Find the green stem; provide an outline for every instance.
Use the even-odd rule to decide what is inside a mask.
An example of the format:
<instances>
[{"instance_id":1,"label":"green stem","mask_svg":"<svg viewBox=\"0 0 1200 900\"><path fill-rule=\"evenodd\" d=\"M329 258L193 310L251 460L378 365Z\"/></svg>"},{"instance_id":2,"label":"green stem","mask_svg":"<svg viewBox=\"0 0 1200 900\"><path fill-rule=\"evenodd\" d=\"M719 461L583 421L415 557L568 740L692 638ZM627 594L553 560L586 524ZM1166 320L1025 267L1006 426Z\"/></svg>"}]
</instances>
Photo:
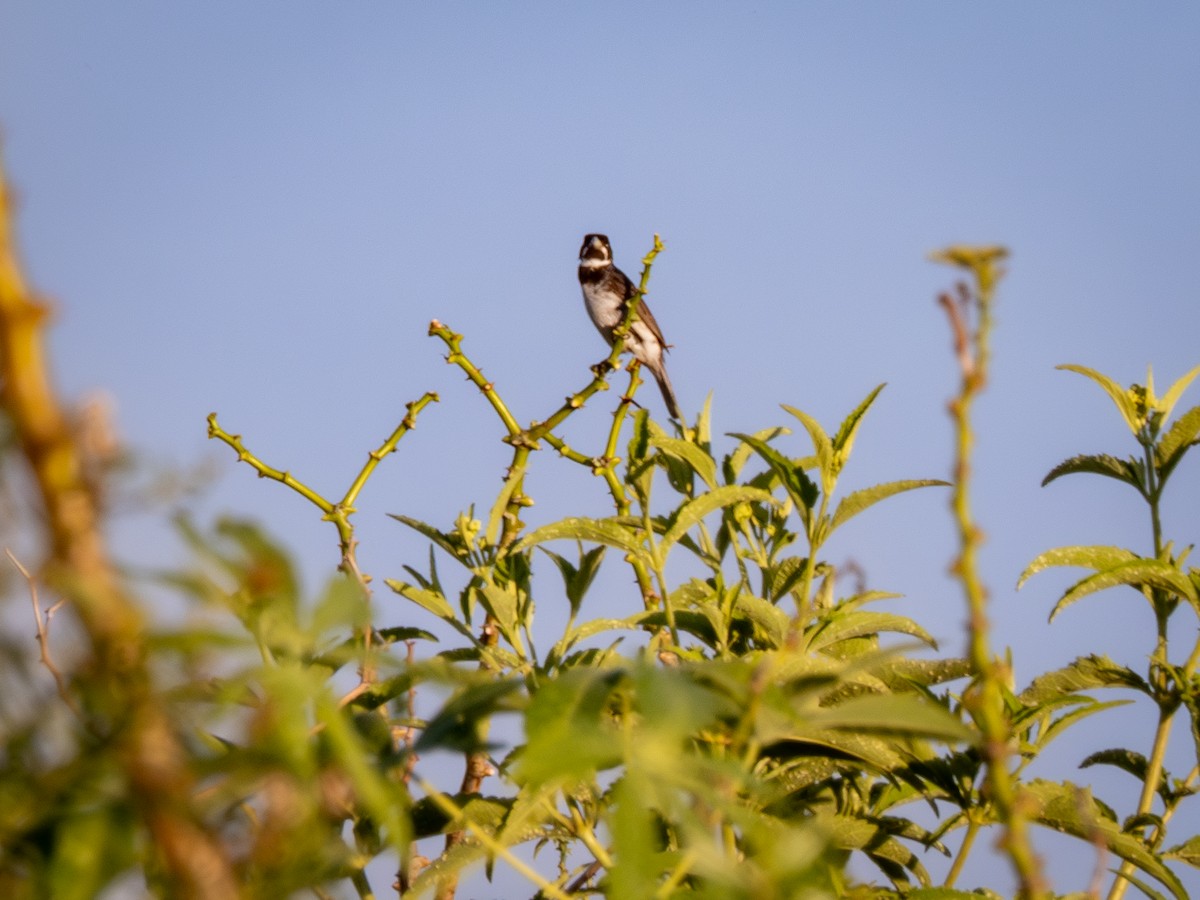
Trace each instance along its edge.
<instances>
[{"instance_id":1,"label":"green stem","mask_svg":"<svg viewBox=\"0 0 1200 900\"><path fill-rule=\"evenodd\" d=\"M986 764L986 779L991 802L1006 833L1004 845L1018 880L1020 897L1032 900L1049 896L1039 860L1032 847L1028 817L1008 765L1012 740L1004 696L1008 668L991 653L987 615L987 592L979 572L978 549L983 537L973 518L970 503L971 460L974 441L971 419L972 405L986 384L990 358L991 311L995 287L1001 273L997 264L1007 253L1001 248L954 247L934 255L934 259L970 270L976 281L974 295L964 286L956 299L944 294L939 298L950 319L962 376L959 394L949 405L955 428L955 474L951 506L959 535L960 552L953 568L964 590L969 612L968 655L975 677L963 700L980 730L980 751ZM973 333L967 323L972 304L978 315Z\"/></svg>"},{"instance_id":2,"label":"green stem","mask_svg":"<svg viewBox=\"0 0 1200 900\"><path fill-rule=\"evenodd\" d=\"M944 887L949 888L953 887L963 868L979 831L979 823L972 818L968 818L967 828L957 854L943 883Z\"/></svg>"}]
</instances>

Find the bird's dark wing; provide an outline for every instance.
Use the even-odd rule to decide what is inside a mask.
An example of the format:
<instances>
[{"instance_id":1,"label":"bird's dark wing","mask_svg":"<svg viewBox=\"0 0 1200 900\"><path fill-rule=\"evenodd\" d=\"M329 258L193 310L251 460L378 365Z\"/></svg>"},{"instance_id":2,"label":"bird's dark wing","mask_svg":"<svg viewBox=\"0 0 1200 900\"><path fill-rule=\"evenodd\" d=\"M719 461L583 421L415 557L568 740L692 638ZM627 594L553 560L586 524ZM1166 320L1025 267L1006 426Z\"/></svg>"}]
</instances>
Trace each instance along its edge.
<instances>
[{"instance_id":1,"label":"bird's dark wing","mask_svg":"<svg viewBox=\"0 0 1200 900\"><path fill-rule=\"evenodd\" d=\"M669 348L660 328L643 297L642 301L638 305L638 319L647 326L664 349ZM623 280L625 301L623 311L628 310L628 302L637 294L637 288L628 277L618 269L617 271Z\"/></svg>"}]
</instances>

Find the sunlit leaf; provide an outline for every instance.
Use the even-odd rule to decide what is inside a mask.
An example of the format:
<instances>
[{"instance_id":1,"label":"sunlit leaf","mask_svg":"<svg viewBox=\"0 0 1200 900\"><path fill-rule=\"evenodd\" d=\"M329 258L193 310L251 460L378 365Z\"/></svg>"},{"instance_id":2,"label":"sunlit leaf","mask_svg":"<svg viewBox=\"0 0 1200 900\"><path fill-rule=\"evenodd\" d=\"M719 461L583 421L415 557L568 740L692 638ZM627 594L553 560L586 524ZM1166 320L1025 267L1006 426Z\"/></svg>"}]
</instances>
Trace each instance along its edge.
<instances>
[{"instance_id":1,"label":"sunlit leaf","mask_svg":"<svg viewBox=\"0 0 1200 900\"><path fill-rule=\"evenodd\" d=\"M1162 412L1164 420L1170 417L1174 407L1186 389L1200 373L1200 364L1192 369L1174 383L1156 405L1158 410Z\"/></svg>"},{"instance_id":2,"label":"sunlit leaf","mask_svg":"<svg viewBox=\"0 0 1200 900\"><path fill-rule=\"evenodd\" d=\"M926 630L909 618L891 613L851 611L844 613L834 613L818 627L808 643L811 650L823 650L838 642L862 636L888 632L908 635L916 638L936 649L936 642Z\"/></svg>"},{"instance_id":3,"label":"sunlit leaf","mask_svg":"<svg viewBox=\"0 0 1200 900\"><path fill-rule=\"evenodd\" d=\"M1177 419L1155 447L1156 457L1160 472L1160 479L1165 481L1185 454L1196 442L1200 432L1200 405L1193 408Z\"/></svg>"},{"instance_id":4,"label":"sunlit leaf","mask_svg":"<svg viewBox=\"0 0 1200 900\"><path fill-rule=\"evenodd\" d=\"M1019 696L1020 702L1030 705L1039 705L1057 700L1065 695L1097 688L1128 688L1153 696L1151 689L1142 677L1129 668L1117 664L1105 656L1092 655L1078 658L1063 668L1038 676Z\"/></svg>"},{"instance_id":5,"label":"sunlit leaf","mask_svg":"<svg viewBox=\"0 0 1200 900\"><path fill-rule=\"evenodd\" d=\"M513 552L518 552L551 540L569 539L611 546L645 562L649 562L642 536L637 530L609 519L597 519L577 517L570 517L538 528L528 534L514 545Z\"/></svg>"},{"instance_id":6,"label":"sunlit leaf","mask_svg":"<svg viewBox=\"0 0 1200 900\"><path fill-rule=\"evenodd\" d=\"M707 492L684 504L678 511L669 529L662 537L661 546L664 553L689 530L709 514L721 508L743 502L752 502L770 504L778 503L770 493L757 488L739 485L726 485Z\"/></svg>"},{"instance_id":7,"label":"sunlit leaf","mask_svg":"<svg viewBox=\"0 0 1200 900\"><path fill-rule=\"evenodd\" d=\"M831 528L835 529L849 519L873 505L887 498L906 491L929 486L949 486L948 482L935 479L921 479L917 480L905 480L881 484L853 492L841 500L833 514Z\"/></svg>"},{"instance_id":8,"label":"sunlit leaf","mask_svg":"<svg viewBox=\"0 0 1200 900\"><path fill-rule=\"evenodd\" d=\"M684 463L711 489L717 487L717 478L716 461L693 442L673 438L657 437L651 440L651 446L663 453Z\"/></svg>"},{"instance_id":9,"label":"sunlit leaf","mask_svg":"<svg viewBox=\"0 0 1200 900\"><path fill-rule=\"evenodd\" d=\"M887 383L881 383L871 391L863 401L844 419L832 441L835 462L839 471L844 465L852 450L857 431L865 414Z\"/></svg>"},{"instance_id":10,"label":"sunlit leaf","mask_svg":"<svg viewBox=\"0 0 1200 900\"><path fill-rule=\"evenodd\" d=\"M818 488L808 477L801 466L794 463L780 452L763 441L748 435L735 433L731 435L741 440L753 448L768 464L797 506L797 510L807 524L819 494Z\"/></svg>"},{"instance_id":11,"label":"sunlit leaf","mask_svg":"<svg viewBox=\"0 0 1200 900\"><path fill-rule=\"evenodd\" d=\"M828 435L816 419L799 409L783 404L782 408L790 414L799 419L808 433L812 441L822 482L822 488L828 495L832 490L838 473L834 455L833 445Z\"/></svg>"},{"instance_id":12,"label":"sunlit leaf","mask_svg":"<svg viewBox=\"0 0 1200 900\"><path fill-rule=\"evenodd\" d=\"M1170 564L1159 560L1137 559L1107 569L1080 581L1066 592L1049 615L1051 621L1065 608L1083 597L1115 586L1124 585L1136 588L1155 588L1185 598L1194 605L1198 603L1196 586L1188 576Z\"/></svg>"},{"instance_id":13,"label":"sunlit leaf","mask_svg":"<svg viewBox=\"0 0 1200 900\"><path fill-rule=\"evenodd\" d=\"M1039 824L1069 834L1087 841L1103 840L1109 851L1126 860L1167 887L1177 900L1188 900L1188 893L1176 875L1159 860L1138 838L1125 832L1091 796L1090 790L1082 789L1068 783L1057 783L1034 779L1021 787L1039 802L1039 808L1033 820Z\"/></svg>"},{"instance_id":14,"label":"sunlit leaf","mask_svg":"<svg viewBox=\"0 0 1200 900\"><path fill-rule=\"evenodd\" d=\"M386 579L385 583L390 589L416 604L452 626L461 633L471 637L471 631L458 617L444 596L432 590L419 587L394 579Z\"/></svg>"},{"instance_id":15,"label":"sunlit leaf","mask_svg":"<svg viewBox=\"0 0 1200 900\"><path fill-rule=\"evenodd\" d=\"M1195 835L1184 842L1163 852L1163 858L1179 860L1195 868L1200 868L1200 835Z\"/></svg>"},{"instance_id":16,"label":"sunlit leaf","mask_svg":"<svg viewBox=\"0 0 1200 900\"><path fill-rule=\"evenodd\" d=\"M1043 487L1066 474L1085 473L1097 474L1113 478L1141 490L1144 479L1144 465L1138 460L1133 459L1125 460L1119 459L1106 454L1079 455L1066 460L1054 467L1044 478L1041 483Z\"/></svg>"},{"instance_id":17,"label":"sunlit leaf","mask_svg":"<svg viewBox=\"0 0 1200 900\"><path fill-rule=\"evenodd\" d=\"M1051 567L1079 567L1102 571L1140 558L1135 554L1124 548L1112 546L1067 546L1053 549L1042 553L1031 562L1022 573L1016 586L1019 590L1031 576Z\"/></svg>"},{"instance_id":18,"label":"sunlit leaf","mask_svg":"<svg viewBox=\"0 0 1200 900\"><path fill-rule=\"evenodd\" d=\"M1092 380L1096 383L1108 394L1124 419L1132 434L1137 435L1144 423L1136 405L1129 391L1110 378L1092 369L1083 366L1071 364L1064 364L1056 367L1057 369L1075 372Z\"/></svg>"},{"instance_id":19,"label":"sunlit leaf","mask_svg":"<svg viewBox=\"0 0 1200 900\"><path fill-rule=\"evenodd\" d=\"M725 459L723 465L723 473L727 482L732 483L736 481L742 469L754 450L749 443L743 441ZM783 427L775 427L756 432L752 437L761 442L768 442L779 436L784 436L791 433L790 429Z\"/></svg>"}]
</instances>

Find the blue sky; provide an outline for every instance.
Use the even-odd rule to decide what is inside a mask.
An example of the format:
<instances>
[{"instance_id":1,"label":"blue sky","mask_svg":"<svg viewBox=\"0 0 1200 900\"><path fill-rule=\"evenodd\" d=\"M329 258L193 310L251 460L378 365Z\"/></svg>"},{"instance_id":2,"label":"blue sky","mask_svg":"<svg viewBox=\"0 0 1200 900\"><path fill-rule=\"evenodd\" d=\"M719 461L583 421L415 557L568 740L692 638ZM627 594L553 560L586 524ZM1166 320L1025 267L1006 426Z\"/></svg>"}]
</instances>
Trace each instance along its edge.
<instances>
[{"instance_id":1,"label":"blue sky","mask_svg":"<svg viewBox=\"0 0 1200 900\"><path fill-rule=\"evenodd\" d=\"M506 459L497 424L425 332L431 317L451 324L523 421L545 416L605 352L579 301L574 260L582 233L603 230L631 275L657 231L668 247L655 267L650 304L674 349L668 363L684 411L694 412L711 390L719 433L788 423L779 402L801 407L832 427L877 383L889 382L860 435L846 486L949 474L951 430L944 403L957 383L946 323L933 298L956 277L925 258L950 242L1006 243L1013 255L999 298L993 382L979 408L977 513L990 539L984 554L999 642L1013 645L1019 681L1095 649L1142 668L1154 625L1139 598L1113 593L1079 605L1048 627L1044 619L1067 579L1047 575L1016 595L1016 575L1043 548L1105 542L1146 550L1150 531L1132 493L1086 477L1038 487L1052 465L1075 453L1132 450L1110 403L1083 379L1052 367L1072 361L1139 383L1151 362L1162 386L1200 362L1200 311L1193 269L1200 243L1200 9L1190 4L1030 3L997 7L944 3L578 4L58 3L0 0L0 126L7 172L23 203L18 230L31 279L62 311L52 339L60 383L74 396L99 386L114 394L122 434L151 463L188 465L215 458L221 476L196 510L255 515L297 549L315 586L336 563L331 533L297 497L252 476L204 438L210 410L266 460L337 494L403 414L403 403L433 389L443 398L374 477L359 507L364 567L387 578L422 547L383 515L397 511L446 524L455 510L491 501ZM906 593L893 608L922 621L953 653L961 648L962 601L945 571L954 546L944 495L904 496L853 523L830 551L834 563L856 559L876 586ZM600 484L548 456L531 479L531 523L606 509ZM1193 459L1179 473L1166 509L1166 533L1182 545L1194 541L1198 480ZM127 556L179 552L160 524L128 519L116 531ZM583 448L598 442L615 391L570 424L568 440ZM1091 861L1063 850L1052 869L1058 891L1084 889ZM1082 728L1053 775L1083 779L1069 764L1114 738ZM996 864L981 859L975 877L996 885ZM1109 793L1127 809L1132 789L1118 780Z\"/></svg>"}]
</instances>

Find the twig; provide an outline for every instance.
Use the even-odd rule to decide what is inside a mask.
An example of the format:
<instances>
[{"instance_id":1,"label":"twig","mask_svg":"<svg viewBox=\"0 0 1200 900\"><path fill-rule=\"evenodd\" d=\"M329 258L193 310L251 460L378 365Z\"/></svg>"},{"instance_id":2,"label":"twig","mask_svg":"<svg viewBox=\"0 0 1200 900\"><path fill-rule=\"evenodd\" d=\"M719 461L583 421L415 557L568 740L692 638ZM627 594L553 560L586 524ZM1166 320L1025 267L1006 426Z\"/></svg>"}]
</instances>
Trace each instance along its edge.
<instances>
[{"instance_id":1,"label":"twig","mask_svg":"<svg viewBox=\"0 0 1200 900\"><path fill-rule=\"evenodd\" d=\"M76 716L83 720L82 712L69 691L62 673L52 659L48 642L48 629L50 621L54 614L64 603L61 599L48 608L43 622L36 580L10 549L6 547L5 552L11 562L28 584L36 626L41 662L51 674L56 684L59 695Z\"/></svg>"}]
</instances>

